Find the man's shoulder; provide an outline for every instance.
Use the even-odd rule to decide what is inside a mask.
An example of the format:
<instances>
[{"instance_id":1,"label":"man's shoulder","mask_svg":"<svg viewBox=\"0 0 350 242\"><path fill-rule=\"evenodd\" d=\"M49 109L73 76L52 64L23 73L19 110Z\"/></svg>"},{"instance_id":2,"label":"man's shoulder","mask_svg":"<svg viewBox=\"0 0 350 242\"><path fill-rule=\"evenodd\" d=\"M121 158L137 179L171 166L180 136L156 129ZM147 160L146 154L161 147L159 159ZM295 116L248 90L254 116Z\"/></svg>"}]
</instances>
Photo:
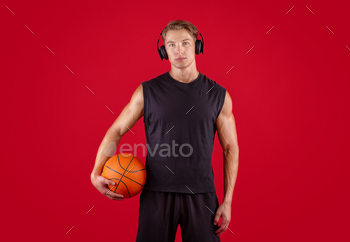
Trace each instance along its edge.
<instances>
[{"instance_id":1,"label":"man's shoulder","mask_svg":"<svg viewBox=\"0 0 350 242\"><path fill-rule=\"evenodd\" d=\"M222 83L219 83L215 80L211 78L210 78L203 74L204 79L211 87L215 87L215 88L223 90L221 91L226 91L226 89L223 85Z\"/></svg>"},{"instance_id":2,"label":"man's shoulder","mask_svg":"<svg viewBox=\"0 0 350 242\"><path fill-rule=\"evenodd\" d=\"M156 83L165 78L165 74L167 73L163 73L157 76L142 82L140 83L144 86L150 85Z\"/></svg>"}]
</instances>

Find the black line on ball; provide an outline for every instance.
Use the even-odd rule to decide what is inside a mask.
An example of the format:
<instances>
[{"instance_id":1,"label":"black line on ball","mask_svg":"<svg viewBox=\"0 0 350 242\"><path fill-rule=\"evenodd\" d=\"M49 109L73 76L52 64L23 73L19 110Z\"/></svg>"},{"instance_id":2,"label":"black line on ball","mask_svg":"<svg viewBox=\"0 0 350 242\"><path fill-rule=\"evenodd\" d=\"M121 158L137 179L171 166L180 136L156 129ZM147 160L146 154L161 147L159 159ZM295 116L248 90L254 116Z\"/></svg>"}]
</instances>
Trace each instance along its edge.
<instances>
[{"instance_id":1,"label":"black line on ball","mask_svg":"<svg viewBox=\"0 0 350 242\"><path fill-rule=\"evenodd\" d=\"M124 175L128 168L135 156L133 156L128 165L126 168L127 169L125 169L121 166L119 158L119 154L117 155L119 163L119 164L122 168L123 169L124 169L124 172L121 177L116 187L116 189L117 189L120 183L120 182L124 176Z\"/></svg>"},{"instance_id":2,"label":"black line on ball","mask_svg":"<svg viewBox=\"0 0 350 242\"><path fill-rule=\"evenodd\" d=\"M126 178L127 178L132 181L138 184L143 187L144 185L141 184L134 180L130 178L125 175L123 176ZM120 175L124 175L115 170L105 165L105 167L115 172ZM147 170L145 169L142 169L139 171L143 170Z\"/></svg>"}]
</instances>

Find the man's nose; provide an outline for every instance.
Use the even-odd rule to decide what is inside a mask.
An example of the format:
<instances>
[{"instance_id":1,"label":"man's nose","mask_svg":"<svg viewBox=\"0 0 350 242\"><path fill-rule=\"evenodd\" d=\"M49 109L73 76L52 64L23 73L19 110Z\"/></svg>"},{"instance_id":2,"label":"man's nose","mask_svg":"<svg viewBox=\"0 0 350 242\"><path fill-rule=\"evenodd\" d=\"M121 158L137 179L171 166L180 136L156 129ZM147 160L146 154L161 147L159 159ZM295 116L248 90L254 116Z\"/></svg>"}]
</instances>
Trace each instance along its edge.
<instances>
[{"instance_id":1,"label":"man's nose","mask_svg":"<svg viewBox=\"0 0 350 242\"><path fill-rule=\"evenodd\" d=\"M177 52L179 53L183 53L183 47L180 43L180 45L178 45Z\"/></svg>"}]
</instances>

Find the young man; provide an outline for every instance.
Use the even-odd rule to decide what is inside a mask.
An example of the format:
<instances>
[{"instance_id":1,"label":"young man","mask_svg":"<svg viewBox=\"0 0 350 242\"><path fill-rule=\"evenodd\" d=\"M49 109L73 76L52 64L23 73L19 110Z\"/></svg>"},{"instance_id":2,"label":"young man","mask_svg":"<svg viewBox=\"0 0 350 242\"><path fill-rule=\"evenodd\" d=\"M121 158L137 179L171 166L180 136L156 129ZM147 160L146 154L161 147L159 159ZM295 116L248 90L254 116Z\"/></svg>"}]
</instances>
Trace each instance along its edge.
<instances>
[{"instance_id":1,"label":"young man","mask_svg":"<svg viewBox=\"0 0 350 242\"><path fill-rule=\"evenodd\" d=\"M174 241L178 225L181 225L181 233L183 241L220 241L219 235L227 230L231 217L231 209L232 197L238 170L238 144L234 117L232 113L232 100L226 89L204 75L196 69L195 55L200 49L196 50L197 28L188 21L178 20L170 22L162 32L162 36L166 52L166 57L171 65L171 70L148 81L142 82L132 96L130 101L107 132L99 148L94 168L91 174L91 180L93 184L101 193L114 200L123 200L122 195L110 192L106 185L115 183L100 176L102 168L109 155L104 152L105 148L113 142L118 145L123 135L143 116L147 143L152 153L147 152L146 163L147 177L145 185L140 195L139 224L137 235L137 242L160 241ZM216 130L223 150L224 168L224 194L223 203L219 206L214 183L214 177L211 161L214 137ZM171 152L153 152L163 145L172 146ZM219 228L218 222L221 216L223 222Z\"/></svg>"}]
</instances>

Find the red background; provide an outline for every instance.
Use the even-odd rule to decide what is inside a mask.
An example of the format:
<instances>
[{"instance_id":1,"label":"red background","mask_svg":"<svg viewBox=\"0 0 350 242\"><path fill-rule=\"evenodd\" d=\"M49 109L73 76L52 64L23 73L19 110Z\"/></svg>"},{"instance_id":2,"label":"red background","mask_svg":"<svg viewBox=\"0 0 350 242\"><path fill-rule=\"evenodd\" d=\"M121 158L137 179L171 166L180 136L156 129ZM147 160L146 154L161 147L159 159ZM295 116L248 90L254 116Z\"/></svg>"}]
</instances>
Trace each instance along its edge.
<instances>
[{"instance_id":1,"label":"red background","mask_svg":"<svg viewBox=\"0 0 350 242\"><path fill-rule=\"evenodd\" d=\"M8 241L30 240L43 241L92 241L101 240L135 241L138 224L139 196L121 201L113 201L100 194L91 184L90 177L98 148L107 130L118 116L139 84L170 70L170 62L160 60L156 48L156 41L161 31L169 21L180 19L188 20L197 26L205 40L204 54L196 57L198 70L225 87L231 94L240 150L239 170L232 203L232 219L228 230L220 236L223 241L349 241L349 182L347 174L349 170L349 150L350 62L349 1L190 1L161 1L154 3L147 1L9 1L1 1L0 12L1 24L1 162L2 166L1 185L1 240ZM216 136L214 146L213 165L218 198L221 204L223 196L223 164L221 147ZM142 118L123 138L121 143L146 143ZM176 241L182 241L179 228Z\"/></svg>"}]
</instances>

